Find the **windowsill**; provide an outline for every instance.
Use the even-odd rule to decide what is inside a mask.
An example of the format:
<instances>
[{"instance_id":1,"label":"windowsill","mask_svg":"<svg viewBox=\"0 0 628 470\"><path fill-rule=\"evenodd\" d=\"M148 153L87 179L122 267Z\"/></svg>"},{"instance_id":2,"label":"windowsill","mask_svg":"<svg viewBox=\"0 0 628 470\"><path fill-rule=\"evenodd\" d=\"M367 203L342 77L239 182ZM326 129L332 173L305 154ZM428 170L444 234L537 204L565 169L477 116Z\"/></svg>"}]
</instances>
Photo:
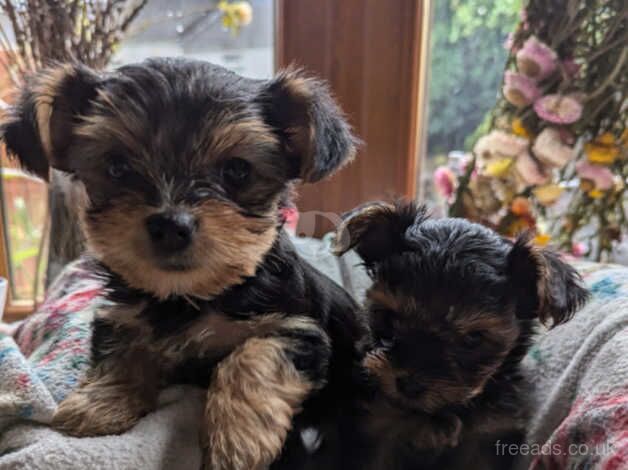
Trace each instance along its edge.
<instances>
[{"instance_id":1,"label":"windowsill","mask_svg":"<svg viewBox=\"0 0 628 470\"><path fill-rule=\"evenodd\" d=\"M31 301L13 301L11 305L7 305L2 320L3 322L8 323L24 319L29 315L35 310L35 304Z\"/></svg>"}]
</instances>

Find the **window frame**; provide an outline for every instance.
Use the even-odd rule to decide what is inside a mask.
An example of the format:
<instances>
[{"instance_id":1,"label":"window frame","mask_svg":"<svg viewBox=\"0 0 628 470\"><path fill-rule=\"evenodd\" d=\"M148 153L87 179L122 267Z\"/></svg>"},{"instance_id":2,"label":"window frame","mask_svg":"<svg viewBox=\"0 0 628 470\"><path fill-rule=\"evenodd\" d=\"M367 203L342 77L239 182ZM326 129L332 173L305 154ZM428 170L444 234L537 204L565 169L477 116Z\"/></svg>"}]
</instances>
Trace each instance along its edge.
<instances>
[{"instance_id":1,"label":"window frame","mask_svg":"<svg viewBox=\"0 0 628 470\"><path fill-rule=\"evenodd\" d=\"M14 299L12 295L10 271L10 256L8 250L9 246L7 242L7 232L5 229L6 211L5 200L0 200L0 276L6 279L8 283L5 308L2 318L2 322L10 322L22 319L33 313L36 307L36 302L32 300L22 300ZM0 152L5 153L4 145L2 146ZM2 176L0 169L0 179Z\"/></svg>"}]
</instances>

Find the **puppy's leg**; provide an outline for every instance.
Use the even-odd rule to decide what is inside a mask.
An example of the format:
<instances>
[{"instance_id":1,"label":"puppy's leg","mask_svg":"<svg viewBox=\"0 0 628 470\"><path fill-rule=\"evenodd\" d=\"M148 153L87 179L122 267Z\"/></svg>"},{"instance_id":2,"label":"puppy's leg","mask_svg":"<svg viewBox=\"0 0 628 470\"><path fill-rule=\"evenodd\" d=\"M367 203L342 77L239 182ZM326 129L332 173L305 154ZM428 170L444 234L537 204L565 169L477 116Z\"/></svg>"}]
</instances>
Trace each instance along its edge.
<instances>
[{"instance_id":1,"label":"puppy's leg","mask_svg":"<svg viewBox=\"0 0 628 470\"><path fill-rule=\"evenodd\" d=\"M80 387L67 396L57 409L51 425L58 430L70 435L78 437L119 434L131 428L143 416L155 408L158 389L157 373L153 362L149 361L144 353L129 353L122 356L107 358L90 370Z\"/></svg>"},{"instance_id":2,"label":"puppy's leg","mask_svg":"<svg viewBox=\"0 0 628 470\"><path fill-rule=\"evenodd\" d=\"M288 318L278 331L271 336L250 338L218 365L210 386L206 408L206 429L207 447L206 468L214 470L259 469L268 467L279 455L291 426L293 417L300 409L302 403L311 392L323 386L331 349L326 334L311 320L304 318Z\"/></svg>"},{"instance_id":3,"label":"puppy's leg","mask_svg":"<svg viewBox=\"0 0 628 470\"><path fill-rule=\"evenodd\" d=\"M126 327L111 319L117 313L124 313L121 309L101 311L94 320L92 342L93 364L79 388L71 393L59 406L53 418L52 424L56 429L74 436L92 436L121 433L132 427L139 418L155 408L160 382L159 367L164 365L152 357L147 350L139 346L139 339L142 335L137 328Z\"/></svg>"}]
</instances>

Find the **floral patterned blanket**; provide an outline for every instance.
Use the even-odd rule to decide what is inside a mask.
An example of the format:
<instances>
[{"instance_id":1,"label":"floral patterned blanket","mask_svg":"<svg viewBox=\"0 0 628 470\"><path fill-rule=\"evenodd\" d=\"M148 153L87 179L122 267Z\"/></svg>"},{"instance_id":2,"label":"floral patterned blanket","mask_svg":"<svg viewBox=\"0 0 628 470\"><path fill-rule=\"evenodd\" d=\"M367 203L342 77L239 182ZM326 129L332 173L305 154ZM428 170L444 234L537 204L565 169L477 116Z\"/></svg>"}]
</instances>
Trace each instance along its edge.
<instances>
[{"instance_id":1,"label":"floral patterned blanket","mask_svg":"<svg viewBox=\"0 0 628 470\"><path fill-rule=\"evenodd\" d=\"M80 261L69 266L51 288L45 302L34 315L22 323L9 335L0 333L0 469L106 469L167 469L198 468L200 457L197 434L203 399L196 390L174 388L165 393L159 410L146 417L126 435L86 439L78 439L62 436L46 427L56 406L78 383L90 360L90 324L94 311L101 303L102 284L86 268L86 264ZM586 469L619 470L628 468L628 268L580 262L578 266L593 294L593 300L569 322L541 335L525 361L527 374L535 388L535 411L526 444L515 448L496 448L496 452L510 452L517 455L520 469ZM341 267L331 262L325 249L301 246L306 258L324 271L335 270L331 276L354 291L361 275L353 263Z\"/></svg>"}]
</instances>

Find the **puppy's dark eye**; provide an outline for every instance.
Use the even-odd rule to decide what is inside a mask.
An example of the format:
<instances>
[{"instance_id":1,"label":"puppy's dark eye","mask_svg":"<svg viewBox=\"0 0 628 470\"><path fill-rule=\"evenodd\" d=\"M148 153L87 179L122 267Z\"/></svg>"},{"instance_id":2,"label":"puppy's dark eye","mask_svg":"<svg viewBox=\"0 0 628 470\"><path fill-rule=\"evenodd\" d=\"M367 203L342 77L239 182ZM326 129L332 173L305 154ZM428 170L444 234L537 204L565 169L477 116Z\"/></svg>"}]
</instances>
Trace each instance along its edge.
<instances>
[{"instance_id":1,"label":"puppy's dark eye","mask_svg":"<svg viewBox=\"0 0 628 470\"><path fill-rule=\"evenodd\" d=\"M483 342L484 336L481 331L475 331L465 334L462 340L463 345L467 348L472 349L477 348Z\"/></svg>"},{"instance_id":2,"label":"puppy's dark eye","mask_svg":"<svg viewBox=\"0 0 628 470\"><path fill-rule=\"evenodd\" d=\"M222 171L222 175L226 183L232 186L241 186L248 180L251 170L251 164L246 160L239 158L231 158L225 162Z\"/></svg>"},{"instance_id":3,"label":"puppy's dark eye","mask_svg":"<svg viewBox=\"0 0 628 470\"><path fill-rule=\"evenodd\" d=\"M130 171L129 165L123 162L115 162L110 164L107 171L108 171L109 176L115 179L119 179Z\"/></svg>"}]
</instances>

